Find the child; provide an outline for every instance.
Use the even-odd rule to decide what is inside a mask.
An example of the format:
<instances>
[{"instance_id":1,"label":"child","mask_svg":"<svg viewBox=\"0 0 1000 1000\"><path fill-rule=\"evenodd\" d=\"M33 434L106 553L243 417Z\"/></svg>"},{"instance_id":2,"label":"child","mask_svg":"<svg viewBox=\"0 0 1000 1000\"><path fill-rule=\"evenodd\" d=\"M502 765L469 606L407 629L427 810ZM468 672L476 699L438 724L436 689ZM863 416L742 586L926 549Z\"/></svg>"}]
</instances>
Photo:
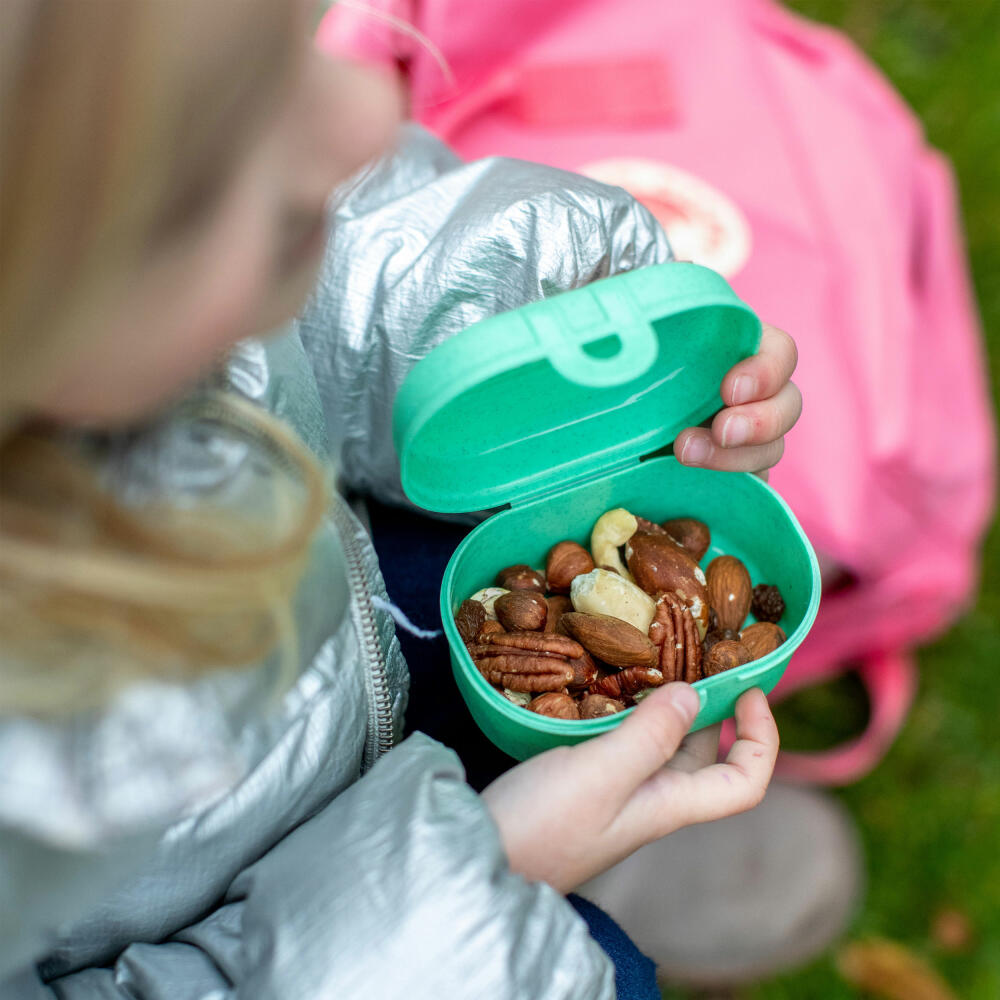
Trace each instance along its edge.
<instances>
[{"instance_id":1,"label":"child","mask_svg":"<svg viewBox=\"0 0 1000 1000\"><path fill-rule=\"evenodd\" d=\"M267 344L241 343L220 372L217 358L238 340L291 316L312 284L324 244L323 209L328 191L390 142L399 96L385 81L314 56L306 40L308 3L256 0L233 4L10 0L2 6L2 305L0 659L0 994L6 997L375 997L605 998L615 995L611 963L561 895L650 841L685 826L747 809L762 798L777 752L777 733L762 693L749 691L737 705L737 741L724 764L715 764L717 732L685 736L698 701L687 685L666 685L612 732L585 744L534 757L476 796L450 751L419 734L396 746L407 681L371 545L341 499L324 491L321 470L332 391L366 396L382 372L331 372L314 326L307 354L297 326ZM714 430L689 429L680 441L709 440L718 467L762 469L775 462L798 407L788 405L795 346L769 328L759 353L727 374ZM540 190L542 206L573 203L564 225L587 238L575 271L561 286L537 275L545 293L653 259L665 247L652 220L621 192L540 168L521 179L519 210ZM722 447L729 420L751 420L746 447ZM496 167L495 205L505 197L502 168ZM417 360L399 340L391 359Z\"/></svg>"},{"instance_id":2,"label":"child","mask_svg":"<svg viewBox=\"0 0 1000 1000\"><path fill-rule=\"evenodd\" d=\"M371 0L332 4L317 33L319 47L396 73L409 96L411 115L469 160L489 155L512 156L579 172L627 189L658 216L676 254L724 273L744 301L797 333L800 361L796 376L811 403L773 480L819 552L825 595L814 627L782 679L776 697L853 668L870 694L869 725L856 739L816 754L781 754L777 772L804 781L841 784L857 779L878 763L904 721L916 684L913 649L956 619L975 590L980 546L993 506L995 438L981 344L948 165L926 142L918 121L875 68L839 34L797 16L775 0L717 0L707 18L699 5L645 0L508 0L503 5L447 0Z\"/></svg>"}]
</instances>

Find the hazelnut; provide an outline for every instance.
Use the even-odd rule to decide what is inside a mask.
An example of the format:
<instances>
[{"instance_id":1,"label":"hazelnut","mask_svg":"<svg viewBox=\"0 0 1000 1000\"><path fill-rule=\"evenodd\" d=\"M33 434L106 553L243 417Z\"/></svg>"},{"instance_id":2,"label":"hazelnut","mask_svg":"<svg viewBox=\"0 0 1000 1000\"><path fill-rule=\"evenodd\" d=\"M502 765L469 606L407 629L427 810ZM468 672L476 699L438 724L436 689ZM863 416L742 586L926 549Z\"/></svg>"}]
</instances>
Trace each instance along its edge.
<instances>
[{"instance_id":1,"label":"hazelnut","mask_svg":"<svg viewBox=\"0 0 1000 1000\"><path fill-rule=\"evenodd\" d=\"M481 641L485 636L496 633L502 633L506 631L498 620L487 618L478 631L476 637L477 641Z\"/></svg>"},{"instance_id":2,"label":"hazelnut","mask_svg":"<svg viewBox=\"0 0 1000 1000\"><path fill-rule=\"evenodd\" d=\"M616 699L601 694L589 694L579 702L579 718L584 719L600 718L609 715L616 714L625 710L624 703Z\"/></svg>"},{"instance_id":3,"label":"hazelnut","mask_svg":"<svg viewBox=\"0 0 1000 1000\"><path fill-rule=\"evenodd\" d=\"M503 568L497 575L496 581L497 585L512 591L518 590L535 591L544 593L546 589L546 583L543 575L524 563Z\"/></svg>"},{"instance_id":4,"label":"hazelnut","mask_svg":"<svg viewBox=\"0 0 1000 1000\"><path fill-rule=\"evenodd\" d=\"M752 660L757 660L769 654L779 647L786 639L784 631L777 625L771 622L763 621L750 625L743 629L739 637L742 644L749 650Z\"/></svg>"},{"instance_id":5,"label":"hazelnut","mask_svg":"<svg viewBox=\"0 0 1000 1000\"><path fill-rule=\"evenodd\" d=\"M580 716L578 705L568 694L557 692L548 692L535 697L528 706L528 710L547 717L574 720L578 720Z\"/></svg>"},{"instance_id":6,"label":"hazelnut","mask_svg":"<svg viewBox=\"0 0 1000 1000\"><path fill-rule=\"evenodd\" d=\"M728 640L721 640L714 645L703 658L702 665L702 672L706 678L750 662L752 658L749 650L738 641Z\"/></svg>"},{"instance_id":7,"label":"hazelnut","mask_svg":"<svg viewBox=\"0 0 1000 1000\"><path fill-rule=\"evenodd\" d=\"M535 631L544 628L547 615L547 605L544 597L537 592L525 590L514 590L497 598L495 608L498 621L507 631Z\"/></svg>"},{"instance_id":8,"label":"hazelnut","mask_svg":"<svg viewBox=\"0 0 1000 1000\"><path fill-rule=\"evenodd\" d=\"M679 518L664 522L663 526L671 537L675 539L688 553L695 561L699 561L703 558L711 543L711 537L710 530L704 522L691 518Z\"/></svg>"},{"instance_id":9,"label":"hazelnut","mask_svg":"<svg viewBox=\"0 0 1000 1000\"><path fill-rule=\"evenodd\" d=\"M705 637L703 647L706 654L717 642L725 640L736 641L740 641L740 633L734 630L728 629L723 630L717 628L708 632Z\"/></svg>"},{"instance_id":10,"label":"hazelnut","mask_svg":"<svg viewBox=\"0 0 1000 1000\"><path fill-rule=\"evenodd\" d=\"M594 567L594 563L590 555L584 547L570 540L558 542L549 552L546 564L546 576L550 591L559 594L568 594L573 579L579 575L589 573Z\"/></svg>"}]
</instances>

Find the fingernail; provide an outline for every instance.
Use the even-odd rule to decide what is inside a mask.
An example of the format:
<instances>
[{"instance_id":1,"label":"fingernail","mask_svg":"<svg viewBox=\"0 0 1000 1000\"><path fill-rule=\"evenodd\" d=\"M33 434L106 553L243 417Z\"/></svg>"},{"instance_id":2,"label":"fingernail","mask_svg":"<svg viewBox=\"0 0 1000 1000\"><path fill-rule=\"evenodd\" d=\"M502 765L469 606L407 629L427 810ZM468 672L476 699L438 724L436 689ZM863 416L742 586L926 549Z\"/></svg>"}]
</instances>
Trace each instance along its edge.
<instances>
[{"instance_id":1,"label":"fingernail","mask_svg":"<svg viewBox=\"0 0 1000 1000\"><path fill-rule=\"evenodd\" d=\"M700 699L698 695L690 685L683 683L672 683L670 687L670 697L676 709L688 723L692 722L700 708Z\"/></svg>"},{"instance_id":2,"label":"fingernail","mask_svg":"<svg viewBox=\"0 0 1000 1000\"><path fill-rule=\"evenodd\" d=\"M741 416L735 415L728 418L723 428L722 437L722 443L725 448L734 447L744 444L749 440L751 432L751 425L749 420Z\"/></svg>"},{"instance_id":3,"label":"fingernail","mask_svg":"<svg viewBox=\"0 0 1000 1000\"><path fill-rule=\"evenodd\" d=\"M752 376L746 375L742 375L737 377L734 382L732 394L732 405L739 405L750 401L755 398L756 390L756 381Z\"/></svg>"},{"instance_id":4,"label":"fingernail","mask_svg":"<svg viewBox=\"0 0 1000 1000\"><path fill-rule=\"evenodd\" d=\"M711 449L709 441L701 434L693 434L687 438L684 444L680 458L682 463L686 465L701 465L708 459Z\"/></svg>"}]
</instances>

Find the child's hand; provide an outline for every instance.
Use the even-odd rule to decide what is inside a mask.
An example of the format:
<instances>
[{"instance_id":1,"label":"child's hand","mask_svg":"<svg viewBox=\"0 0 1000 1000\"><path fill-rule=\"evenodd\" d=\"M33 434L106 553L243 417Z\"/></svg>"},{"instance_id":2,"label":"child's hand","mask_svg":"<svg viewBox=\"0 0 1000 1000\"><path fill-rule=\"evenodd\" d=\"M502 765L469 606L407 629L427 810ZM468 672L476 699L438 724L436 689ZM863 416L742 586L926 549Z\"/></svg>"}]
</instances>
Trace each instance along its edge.
<instances>
[{"instance_id":1,"label":"child's hand","mask_svg":"<svg viewBox=\"0 0 1000 1000\"><path fill-rule=\"evenodd\" d=\"M640 847L682 827L731 815L753 807L762 799L772 773L778 749L778 733L764 694L756 688L744 694L736 705L737 738L724 764L716 763L719 726L685 736L697 712L698 698L690 686L675 682L651 694L617 729L573 747L560 748L541 754L507 772L482 793L498 825L511 868L532 880L544 881L565 893L620 861Z\"/></svg>"},{"instance_id":2,"label":"child's hand","mask_svg":"<svg viewBox=\"0 0 1000 1000\"><path fill-rule=\"evenodd\" d=\"M799 390L790 380L797 363L797 349L791 337L777 328L764 324L759 353L736 364L724 378L720 392L726 407L715 416L710 430L703 428L688 428L677 437L673 452L683 464L710 467L718 470L757 472L766 477L766 471L778 462L784 451L783 436L792 428L800 415L802 402Z\"/></svg>"}]
</instances>

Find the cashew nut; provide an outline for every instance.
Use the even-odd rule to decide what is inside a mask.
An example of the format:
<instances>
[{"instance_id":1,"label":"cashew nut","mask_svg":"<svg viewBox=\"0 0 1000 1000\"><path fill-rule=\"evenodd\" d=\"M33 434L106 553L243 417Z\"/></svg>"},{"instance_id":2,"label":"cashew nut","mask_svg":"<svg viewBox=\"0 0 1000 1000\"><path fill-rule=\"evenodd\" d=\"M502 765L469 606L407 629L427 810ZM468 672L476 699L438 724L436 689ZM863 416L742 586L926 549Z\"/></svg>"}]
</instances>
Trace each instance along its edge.
<instances>
[{"instance_id":1,"label":"cashew nut","mask_svg":"<svg viewBox=\"0 0 1000 1000\"><path fill-rule=\"evenodd\" d=\"M533 696L530 692L522 692L514 691L507 688L503 688L503 695L506 699L523 708L527 708L531 701Z\"/></svg>"},{"instance_id":2,"label":"cashew nut","mask_svg":"<svg viewBox=\"0 0 1000 1000\"><path fill-rule=\"evenodd\" d=\"M654 692L658 688L647 688L638 692L632 696L633 701L637 704Z\"/></svg>"},{"instance_id":3,"label":"cashew nut","mask_svg":"<svg viewBox=\"0 0 1000 1000\"><path fill-rule=\"evenodd\" d=\"M576 611L592 614L607 614L625 621L639 629L643 635L647 634L655 613L656 606L653 599L632 582L611 571L598 568L589 573L577 576L571 583L571 600Z\"/></svg>"},{"instance_id":4,"label":"cashew nut","mask_svg":"<svg viewBox=\"0 0 1000 1000\"><path fill-rule=\"evenodd\" d=\"M638 524L636 517L622 507L606 511L595 523L591 537L591 548L595 566L612 568L627 581L633 580L619 553L619 547L625 544L637 532Z\"/></svg>"},{"instance_id":5,"label":"cashew nut","mask_svg":"<svg viewBox=\"0 0 1000 1000\"><path fill-rule=\"evenodd\" d=\"M470 599L478 601L483 604L486 611L486 616L488 620L498 620L495 611L494 605L497 598L511 591L504 588L498 587L488 587L480 590L473 594Z\"/></svg>"}]
</instances>

